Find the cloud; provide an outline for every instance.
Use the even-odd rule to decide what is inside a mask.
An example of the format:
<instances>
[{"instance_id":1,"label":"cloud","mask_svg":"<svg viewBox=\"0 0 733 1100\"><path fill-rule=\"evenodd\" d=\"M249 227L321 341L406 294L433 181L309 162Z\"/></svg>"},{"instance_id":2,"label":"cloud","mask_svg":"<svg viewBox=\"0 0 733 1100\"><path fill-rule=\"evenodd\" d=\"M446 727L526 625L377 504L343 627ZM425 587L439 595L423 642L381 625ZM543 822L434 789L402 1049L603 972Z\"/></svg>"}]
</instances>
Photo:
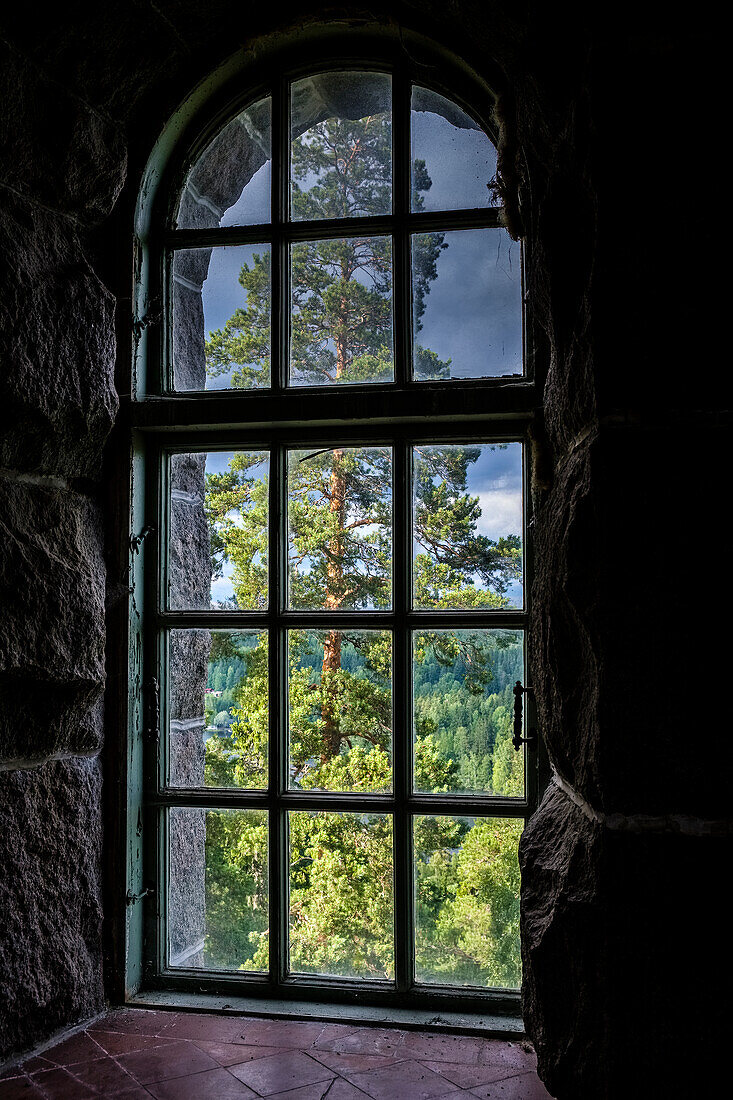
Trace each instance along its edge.
<instances>
[{"instance_id":1,"label":"cloud","mask_svg":"<svg viewBox=\"0 0 733 1100\"><path fill-rule=\"evenodd\" d=\"M503 488L497 488L479 492L478 496L482 512L477 524L478 532L494 540L510 534L522 534L521 493L515 489Z\"/></svg>"}]
</instances>

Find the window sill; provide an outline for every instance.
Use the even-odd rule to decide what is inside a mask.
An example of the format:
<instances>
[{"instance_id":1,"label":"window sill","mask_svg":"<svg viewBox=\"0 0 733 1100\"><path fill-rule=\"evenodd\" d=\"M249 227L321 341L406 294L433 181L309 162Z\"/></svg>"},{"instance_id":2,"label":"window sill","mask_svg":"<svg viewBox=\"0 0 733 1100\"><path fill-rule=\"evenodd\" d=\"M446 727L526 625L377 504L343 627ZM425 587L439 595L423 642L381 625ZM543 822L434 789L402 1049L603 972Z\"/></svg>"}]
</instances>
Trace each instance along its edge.
<instances>
[{"instance_id":1,"label":"window sill","mask_svg":"<svg viewBox=\"0 0 733 1100\"><path fill-rule=\"evenodd\" d=\"M199 993L151 991L138 993L126 1001L127 1007L218 1013L225 1015L240 1015L285 1018L301 1021L314 1020L339 1023L351 1021L361 1026L374 1025L478 1035L499 1038L522 1038L525 1034L523 1022L520 1016L444 1011L383 1006L321 1003L313 1001L299 1001L227 996Z\"/></svg>"}]
</instances>

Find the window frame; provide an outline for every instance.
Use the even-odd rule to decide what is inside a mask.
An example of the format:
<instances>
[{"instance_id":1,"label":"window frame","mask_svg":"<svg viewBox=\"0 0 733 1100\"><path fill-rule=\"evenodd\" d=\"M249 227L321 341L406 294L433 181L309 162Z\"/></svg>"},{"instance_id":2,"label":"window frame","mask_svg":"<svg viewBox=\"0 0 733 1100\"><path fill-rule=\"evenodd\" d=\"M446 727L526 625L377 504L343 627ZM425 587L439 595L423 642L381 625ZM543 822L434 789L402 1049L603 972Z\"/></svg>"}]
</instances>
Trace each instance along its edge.
<instances>
[{"instance_id":1,"label":"window frame","mask_svg":"<svg viewBox=\"0 0 733 1100\"><path fill-rule=\"evenodd\" d=\"M159 212L142 244L145 255L142 304L162 302L167 326L146 320L156 310L139 309L138 360L145 360L131 417L134 458L146 491L134 500L133 531L153 526L158 534L132 547L133 572L139 576L144 558L144 609L138 608L132 639L144 634L145 702L135 707L130 769L140 777L132 789L144 836L130 875L133 916L138 956L137 985L184 992L201 989L228 996L367 1002L371 1004L517 1013L519 991L418 983L410 973L413 931L411 819L418 813L527 819L537 804L538 753L525 752L525 798L413 794L409 792L412 743L410 656L411 631L421 626L517 628L523 630L525 679L529 645L531 554L531 498L528 489L528 430L536 403L525 302L524 376L420 382L409 377L411 351L410 231L501 227L501 210L410 214L410 83L432 88L467 110L497 143L491 127L467 101L465 89L480 86L454 62L442 84L424 79L397 49L354 49L351 38L329 45L305 67L285 54L270 91L281 90L279 108L273 111L273 135L280 129L279 155L273 142L272 180L273 222L264 226L207 230L167 229L188 168L227 120L269 91L263 84L247 80L248 95L212 109L204 126L197 116L198 139L184 141L161 178ZM382 981L286 975L282 963L287 954L287 905L283 903L269 976L166 967L165 901L144 902L143 893L157 891L167 871L165 808L176 805L218 808L262 807L271 814L270 892L287 899L286 816L290 808L371 809L392 814L395 862L395 986ZM166 755L154 749L167 728L165 664L160 642L166 631L181 626L241 629L259 624L284 636L289 623L334 624L393 629L393 794L312 794L287 790L283 748L287 749L287 685L276 669L288 667L284 641L269 647L275 664L270 681L270 726L282 732L271 743L269 792L164 789L162 769ZM393 254L395 381L365 385L288 387L284 326L289 323L286 264L274 262L273 328L272 389L252 391L173 391L161 364L170 364L165 332L171 329L168 271L174 247L271 241L273 257L291 241L373 233L377 227L401 242ZM524 607L502 611L416 611L410 609L412 563L409 533L412 481L407 467L411 443L512 441L523 443L524 559ZM287 543L283 456L287 447L349 444L393 444L393 608L386 612L287 612L283 606ZM236 448L270 449L270 606L267 612L165 611L164 595L167 484L162 456L176 451ZM325 69L392 72L394 105L401 94L407 111L393 113L395 211L385 217L290 223L277 215L287 211L287 82ZM344 407L358 407L359 417L345 417ZM533 721L531 695L527 699L527 726ZM449 86L450 75L456 76L460 92Z\"/></svg>"}]
</instances>

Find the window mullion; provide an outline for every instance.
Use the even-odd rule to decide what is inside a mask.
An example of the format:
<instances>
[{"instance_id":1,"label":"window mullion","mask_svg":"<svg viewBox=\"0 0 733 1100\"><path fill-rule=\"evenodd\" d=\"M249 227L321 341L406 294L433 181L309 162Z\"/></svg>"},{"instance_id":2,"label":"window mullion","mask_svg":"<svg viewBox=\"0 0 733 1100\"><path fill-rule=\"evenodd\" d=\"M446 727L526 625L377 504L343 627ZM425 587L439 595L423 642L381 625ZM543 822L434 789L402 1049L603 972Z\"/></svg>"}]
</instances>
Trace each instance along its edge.
<instances>
[{"instance_id":1,"label":"window mullion","mask_svg":"<svg viewBox=\"0 0 733 1100\"><path fill-rule=\"evenodd\" d=\"M396 72L393 76L393 212L395 216L393 242L393 275L395 346L395 380L402 386L410 380L410 269L409 236L406 226L410 203L410 84L404 73Z\"/></svg>"},{"instance_id":2,"label":"window mullion","mask_svg":"<svg viewBox=\"0 0 733 1100\"><path fill-rule=\"evenodd\" d=\"M410 598L409 573L409 449L405 443L395 443L394 452L393 539L394 553L393 557L395 628L393 647L393 686L394 698L393 745L395 800L394 838L395 878L395 969L397 989L404 992L411 986L413 979L413 944L414 940L411 854L410 847L411 826L408 804L411 782L411 770L410 641L407 623Z\"/></svg>"}]
</instances>

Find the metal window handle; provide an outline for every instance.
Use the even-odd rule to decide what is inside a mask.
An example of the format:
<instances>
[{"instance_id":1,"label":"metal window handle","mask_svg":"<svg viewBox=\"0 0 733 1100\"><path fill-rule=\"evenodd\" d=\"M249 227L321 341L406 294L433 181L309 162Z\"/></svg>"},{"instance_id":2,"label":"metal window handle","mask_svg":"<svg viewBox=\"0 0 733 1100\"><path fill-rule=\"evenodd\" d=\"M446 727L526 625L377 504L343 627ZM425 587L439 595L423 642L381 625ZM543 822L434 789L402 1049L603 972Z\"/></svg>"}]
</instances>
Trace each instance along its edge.
<instances>
[{"instance_id":1,"label":"metal window handle","mask_svg":"<svg viewBox=\"0 0 733 1100\"><path fill-rule=\"evenodd\" d=\"M533 693L533 688L528 686L523 686L521 682L517 680L513 689L514 699L514 712L513 733L512 744L517 752L523 743L534 746L536 739L536 731L531 729L527 737L522 736L523 720L523 696L529 693Z\"/></svg>"}]
</instances>

